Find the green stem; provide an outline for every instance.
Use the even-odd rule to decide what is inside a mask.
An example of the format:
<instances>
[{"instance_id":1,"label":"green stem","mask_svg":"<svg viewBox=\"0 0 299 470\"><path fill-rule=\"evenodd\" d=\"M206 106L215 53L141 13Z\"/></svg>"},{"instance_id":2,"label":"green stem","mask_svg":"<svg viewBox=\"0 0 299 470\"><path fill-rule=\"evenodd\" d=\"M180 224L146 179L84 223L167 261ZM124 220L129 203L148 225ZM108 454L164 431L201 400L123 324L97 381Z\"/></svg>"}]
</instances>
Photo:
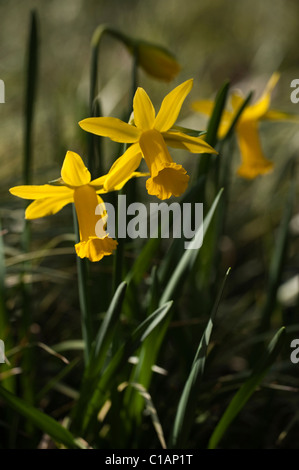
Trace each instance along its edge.
<instances>
[{"instance_id":1,"label":"green stem","mask_svg":"<svg viewBox=\"0 0 299 470\"><path fill-rule=\"evenodd\" d=\"M32 134L36 96L38 64L38 41L37 18L35 10L31 11L29 37L27 49L27 60L24 121L24 138L23 161L23 182L27 185L32 183L32 163L33 155ZM20 274L20 286L22 297L22 315L20 329L20 341L29 343L31 338L30 327L32 322L31 285L25 279L25 274L31 271L31 267L29 262L23 264ZM34 358L32 348L25 348L22 359L22 369L21 384L23 397L27 403L33 404L35 395L34 390ZM21 240L21 244L24 252L28 252L30 248L31 232L31 227L29 221L25 221L25 225ZM26 432L31 435L35 432L31 422L26 421Z\"/></svg>"},{"instance_id":2,"label":"green stem","mask_svg":"<svg viewBox=\"0 0 299 470\"><path fill-rule=\"evenodd\" d=\"M93 337L92 334L93 329L92 324L91 312L88 297L88 290L87 286L88 272L87 259L82 259L77 256L77 263L78 285L79 299L81 315L81 319L82 335L84 342L84 356L85 364L87 365L89 361L90 354ZM76 242L79 242L80 237L76 213L74 204L73 207L73 214L74 230L76 238Z\"/></svg>"}]
</instances>

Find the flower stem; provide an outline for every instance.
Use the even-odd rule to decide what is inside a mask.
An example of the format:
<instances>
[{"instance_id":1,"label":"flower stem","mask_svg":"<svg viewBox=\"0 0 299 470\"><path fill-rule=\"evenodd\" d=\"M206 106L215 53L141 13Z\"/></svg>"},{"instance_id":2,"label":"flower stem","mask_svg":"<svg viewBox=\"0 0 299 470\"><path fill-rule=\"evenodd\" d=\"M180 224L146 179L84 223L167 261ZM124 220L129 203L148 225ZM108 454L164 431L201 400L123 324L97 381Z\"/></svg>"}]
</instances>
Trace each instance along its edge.
<instances>
[{"instance_id":1,"label":"flower stem","mask_svg":"<svg viewBox=\"0 0 299 470\"><path fill-rule=\"evenodd\" d=\"M78 287L79 299L81 314L81 319L82 335L84 342L84 356L85 364L87 364L89 360L92 341L92 322L91 313L88 296L87 280L88 276L88 268L86 259L82 259L77 256L77 261ZM79 231L75 208L73 204L73 213L74 229L77 243L79 241Z\"/></svg>"}]
</instances>

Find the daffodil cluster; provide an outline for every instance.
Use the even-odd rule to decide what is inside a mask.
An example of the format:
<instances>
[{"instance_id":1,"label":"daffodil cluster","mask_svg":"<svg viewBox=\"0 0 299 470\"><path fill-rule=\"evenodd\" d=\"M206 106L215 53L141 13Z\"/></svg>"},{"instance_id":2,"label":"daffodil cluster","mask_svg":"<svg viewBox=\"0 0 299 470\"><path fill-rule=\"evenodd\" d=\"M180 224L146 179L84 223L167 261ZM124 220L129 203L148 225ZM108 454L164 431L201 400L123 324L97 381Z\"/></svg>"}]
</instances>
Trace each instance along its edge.
<instances>
[{"instance_id":1,"label":"daffodil cluster","mask_svg":"<svg viewBox=\"0 0 299 470\"><path fill-rule=\"evenodd\" d=\"M88 118L79 123L82 129L95 134L108 137L114 141L122 143L131 144L122 156L115 161L107 174L92 181L90 173L77 153L68 151L64 160L61 171L61 176L54 184L17 186L9 190L12 194L25 199L34 200L27 208L25 214L26 219L33 219L47 216L59 212L67 203L74 203L80 231L80 241L75 246L77 255L81 258L87 258L92 261L99 261L104 256L112 254L118 243L105 232L101 238L96 236L95 229L98 220L102 217L107 217L105 206L100 194L120 190L130 178L142 176L149 176L146 182L146 187L149 194L154 195L163 200L183 194L187 187L189 178L185 169L179 164L174 162L168 150L168 146L187 150L193 153L218 153L200 137L193 137L180 131L173 127L181 109L182 104L192 87L194 80L187 80L172 91L165 97L157 115L150 99L144 89L139 87L134 95L133 106L134 118L129 124L113 117ZM142 173L136 171L140 164L144 158L150 173ZM103 210L96 212L96 207L100 204Z\"/></svg>"}]
</instances>

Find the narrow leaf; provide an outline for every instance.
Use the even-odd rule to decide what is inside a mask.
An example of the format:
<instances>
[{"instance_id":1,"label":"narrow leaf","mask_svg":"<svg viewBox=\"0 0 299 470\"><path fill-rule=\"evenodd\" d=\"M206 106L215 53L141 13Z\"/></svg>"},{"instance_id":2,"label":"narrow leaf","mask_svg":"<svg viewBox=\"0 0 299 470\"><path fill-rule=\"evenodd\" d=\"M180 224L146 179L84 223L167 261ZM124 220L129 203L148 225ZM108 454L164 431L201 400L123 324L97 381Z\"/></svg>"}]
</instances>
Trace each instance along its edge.
<instances>
[{"instance_id":1,"label":"narrow leaf","mask_svg":"<svg viewBox=\"0 0 299 470\"><path fill-rule=\"evenodd\" d=\"M173 298L176 293L182 288L184 279L186 279L188 274L192 268L197 257L200 247L197 249L187 249L181 258L166 286L160 300L160 305L162 305L169 300ZM221 196L223 190L220 190L213 203L208 213L200 227L197 230L191 242L192 246L198 246L202 235L203 241L208 228L215 212Z\"/></svg>"},{"instance_id":2,"label":"narrow leaf","mask_svg":"<svg viewBox=\"0 0 299 470\"><path fill-rule=\"evenodd\" d=\"M136 328L126 342L118 350L112 358L109 364L102 375L100 376L92 389L92 395L87 405L87 409L82 412L83 419L81 424L83 432L86 432L92 419L96 416L97 411L101 408L108 394L115 384L116 377L119 372L126 364L129 358L143 341L144 341L155 328L158 327L168 314L173 302L169 302L159 308Z\"/></svg>"},{"instance_id":3,"label":"narrow leaf","mask_svg":"<svg viewBox=\"0 0 299 470\"><path fill-rule=\"evenodd\" d=\"M199 384L202 379L204 371L208 346L213 328L213 324L220 302L228 275L230 270L228 270L222 284L215 302L210 318L200 341L199 346L192 365L191 371L184 388L178 407L172 434L171 439L171 447L180 448L184 448L189 436L191 427L194 421L194 417L196 408Z\"/></svg>"},{"instance_id":4,"label":"narrow leaf","mask_svg":"<svg viewBox=\"0 0 299 470\"><path fill-rule=\"evenodd\" d=\"M215 449L231 423L243 408L260 383L277 356L282 347L285 336L285 327L282 327L276 334L271 341L266 351L262 357L257 363L250 377L241 387L232 399L215 429L210 439L208 446L209 449Z\"/></svg>"},{"instance_id":5,"label":"narrow leaf","mask_svg":"<svg viewBox=\"0 0 299 470\"><path fill-rule=\"evenodd\" d=\"M79 448L80 446L70 431L63 427L58 422L48 415L42 412L2 387L0 385L0 397L12 408L26 418L44 432L48 434L54 441L67 447L68 448Z\"/></svg>"}]
</instances>

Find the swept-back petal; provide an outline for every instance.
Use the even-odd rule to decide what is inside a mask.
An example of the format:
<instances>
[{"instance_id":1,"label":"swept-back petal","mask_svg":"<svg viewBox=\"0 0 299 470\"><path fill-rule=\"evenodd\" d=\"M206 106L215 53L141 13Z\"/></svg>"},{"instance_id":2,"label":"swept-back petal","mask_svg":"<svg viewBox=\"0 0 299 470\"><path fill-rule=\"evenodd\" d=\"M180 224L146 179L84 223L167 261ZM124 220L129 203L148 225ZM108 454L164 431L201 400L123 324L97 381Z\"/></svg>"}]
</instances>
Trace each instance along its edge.
<instances>
[{"instance_id":1,"label":"swept-back petal","mask_svg":"<svg viewBox=\"0 0 299 470\"><path fill-rule=\"evenodd\" d=\"M240 108L244 101L244 97L242 97L239 93L235 92L234 91L231 95L230 100L231 105L233 110L236 111Z\"/></svg>"},{"instance_id":2,"label":"swept-back petal","mask_svg":"<svg viewBox=\"0 0 299 470\"><path fill-rule=\"evenodd\" d=\"M182 106L183 102L190 91L193 85L193 79L189 79L177 87L168 94L164 99L161 105L161 107L156 117L154 125L155 129L161 132L165 132L172 127L176 120L178 116Z\"/></svg>"},{"instance_id":3,"label":"swept-back petal","mask_svg":"<svg viewBox=\"0 0 299 470\"><path fill-rule=\"evenodd\" d=\"M84 164L83 159L76 153L69 150L66 154L62 167L61 172L61 176L63 180L66 184L70 186L75 186L73 187L84 185L89 183L91 179L91 176L89 171Z\"/></svg>"},{"instance_id":4,"label":"swept-back petal","mask_svg":"<svg viewBox=\"0 0 299 470\"><path fill-rule=\"evenodd\" d=\"M27 208L25 212L25 219L33 219L40 218L51 215L55 214L61 210L64 206L72 202L73 202L73 194L71 194L67 197L59 198L60 199L54 198L50 198L52 197L42 199L38 199L31 203Z\"/></svg>"},{"instance_id":5,"label":"swept-back petal","mask_svg":"<svg viewBox=\"0 0 299 470\"><path fill-rule=\"evenodd\" d=\"M84 130L91 133L101 136L105 137L109 137L113 141L124 143L133 143L138 141L141 131L134 126L124 122L116 118L110 117L95 117L85 119L79 122L80 127Z\"/></svg>"},{"instance_id":6,"label":"swept-back petal","mask_svg":"<svg viewBox=\"0 0 299 470\"><path fill-rule=\"evenodd\" d=\"M107 177L107 175L102 175L102 176L96 179L91 181L89 184L91 186L97 191L103 189L104 184Z\"/></svg>"},{"instance_id":7,"label":"swept-back petal","mask_svg":"<svg viewBox=\"0 0 299 470\"><path fill-rule=\"evenodd\" d=\"M121 187L131 178L132 174L138 167L142 158L142 153L141 155L139 144L134 144L129 147L123 155L116 160L108 172L106 180L104 184L104 191L111 191Z\"/></svg>"},{"instance_id":8,"label":"swept-back petal","mask_svg":"<svg viewBox=\"0 0 299 470\"><path fill-rule=\"evenodd\" d=\"M299 115L297 115L280 111L271 109L272 110L268 110L263 116L262 119L265 120L282 121L299 122Z\"/></svg>"},{"instance_id":9,"label":"swept-back petal","mask_svg":"<svg viewBox=\"0 0 299 470\"><path fill-rule=\"evenodd\" d=\"M46 184L44 185L39 185L17 186L9 189L10 193L21 198L26 199L33 199L31 200L39 199L50 198L49 197L58 199L72 195L72 190L65 186L57 186Z\"/></svg>"},{"instance_id":10,"label":"swept-back petal","mask_svg":"<svg viewBox=\"0 0 299 470\"><path fill-rule=\"evenodd\" d=\"M265 89L260 99L254 104L250 106L247 106L242 114L240 119L241 121L261 119L268 110L270 105L271 99L271 94L278 81L280 76L279 73L274 73L271 77L267 84Z\"/></svg>"},{"instance_id":11,"label":"swept-back petal","mask_svg":"<svg viewBox=\"0 0 299 470\"><path fill-rule=\"evenodd\" d=\"M219 139L222 139L226 134L231 124L233 117L233 111L223 110L220 123L218 129L218 135ZM208 116L212 115L214 109L215 103L209 100L202 100L200 101L196 101L192 103L192 107L195 111L199 112ZM234 107L234 105L232 102L232 107Z\"/></svg>"},{"instance_id":12,"label":"swept-back petal","mask_svg":"<svg viewBox=\"0 0 299 470\"><path fill-rule=\"evenodd\" d=\"M144 130L147 130L152 128L154 124L155 118L155 110L153 105L149 97L143 88L138 87L134 97L133 104L134 116L134 120L137 127Z\"/></svg>"},{"instance_id":13,"label":"swept-back petal","mask_svg":"<svg viewBox=\"0 0 299 470\"><path fill-rule=\"evenodd\" d=\"M191 105L192 109L196 111L206 115L209 116L211 115L214 107L214 102L209 100L197 100L199 101L194 101Z\"/></svg>"},{"instance_id":14,"label":"swept-back petal","mask_svg":"<svg viewBox=\"0 0 299 470\"><path fill-rule=\"evenodd\" d=\"M198 137L192 137L180 132L172 132L168 131L168 132L162 134L165 141L167 145L171 147L176 148L187 150L193 153L213 153L217 154L218 152L202 139Z\"/></svg>"},{"instance_id":15,"label":"swept-back petal","mask_svg":"<svg viewBox=\"0 0 299 470\"><path fill-rule=\"evenodd\" d=\"M96 190L97 194L103 194L108 192L105 188L104 190L104 185L108 176L108 174L106 174L95 180L94 180L88 184L93 187ZM117 185L113 187L113 190L117 191L121 189L126 184L128 180L134 177L144 177L149 175L149 173L141 172L133 172Z\"/></svg>"}]
</instances>

